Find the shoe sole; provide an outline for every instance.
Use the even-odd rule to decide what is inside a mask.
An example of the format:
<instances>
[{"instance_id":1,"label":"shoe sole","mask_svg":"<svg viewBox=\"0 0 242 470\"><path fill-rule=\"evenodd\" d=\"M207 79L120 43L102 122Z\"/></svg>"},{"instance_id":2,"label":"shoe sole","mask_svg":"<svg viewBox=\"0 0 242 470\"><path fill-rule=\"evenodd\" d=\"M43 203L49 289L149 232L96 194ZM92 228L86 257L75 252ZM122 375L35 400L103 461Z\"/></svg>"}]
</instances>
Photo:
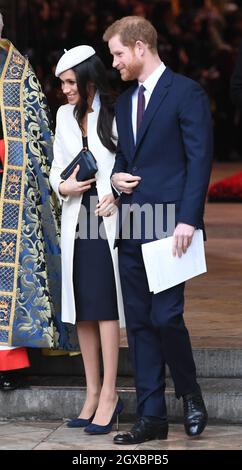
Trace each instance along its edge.
<instances>
[{"instance_id":1,"label":"shoe sole","mask_svg":"<svg viewBox=\"0 0 242 470\"><path fill-rule=\"evenodd\" d=\"M158 435L158 436L150 438L148 438L144 440L135 440L129 443L121 442L115 442L115 440L112 442L117 445L128 445L139 444L145 442L147 442L153 440L167 440L168 435Z\"/></svg>"},{"instance_id":2,"label":"shoe sole","mask_svg":"<svg viewBox=\"0 0 242 470\"><path fill-rule=\"evenodd\" d=\"M110 434L108 433L112 432L112 430L105 432L89 432L85 431L87 435L99 435Z\"/></svg>"}]
</instances>

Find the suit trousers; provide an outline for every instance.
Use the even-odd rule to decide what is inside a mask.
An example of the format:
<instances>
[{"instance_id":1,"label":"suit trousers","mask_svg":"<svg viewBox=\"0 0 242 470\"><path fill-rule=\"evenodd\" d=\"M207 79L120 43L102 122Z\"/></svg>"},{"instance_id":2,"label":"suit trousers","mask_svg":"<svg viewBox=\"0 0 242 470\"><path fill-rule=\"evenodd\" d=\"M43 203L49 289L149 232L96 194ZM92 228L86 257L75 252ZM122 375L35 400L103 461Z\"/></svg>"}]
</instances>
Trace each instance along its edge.
<instances>
[{"instance_id":1,"label":"suit trousers","mask_svg":"<svg viewBox=\"0 0 242 470\"><path fill-rule=\"evenodd\" d=\"M149 291L141 249L141 241L132 239L121 239L118 244L119 256L119 265L129 346L134 372L137 400L137 410L139 416L151 416L158 417L163 420L167 419L165 399L165 363L169 366L170 371L175 387L176 398L186 394L200 392L200 388L196 380L196 370L191 347L190 338L183 319L184 295L185 282L155 295Z\"/></svg>"}]
</instances>

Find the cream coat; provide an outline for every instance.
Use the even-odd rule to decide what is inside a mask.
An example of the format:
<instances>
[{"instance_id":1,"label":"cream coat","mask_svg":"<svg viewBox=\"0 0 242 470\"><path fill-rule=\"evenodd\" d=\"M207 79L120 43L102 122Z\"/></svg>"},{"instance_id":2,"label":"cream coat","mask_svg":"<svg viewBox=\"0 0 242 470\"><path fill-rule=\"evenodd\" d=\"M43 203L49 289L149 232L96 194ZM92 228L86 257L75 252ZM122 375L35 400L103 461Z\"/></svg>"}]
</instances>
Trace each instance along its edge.
<instances>
[{"instance_id":1,"label":"cream coat","mask_svg":"<svg viewBox=\"0 0 242 470\"><path fill-rule=\"evenodd\" d=\"M56 133L54 143L54 158L50 174L50 182L62 205L61 242L62 264L62 321L68 323L75 324L76 320L76 316L73 283L73 261L75 233L82 197L71 197L63 198L58 191L59 185L62 180L60 175L63 170L73 159L78 154L82 147L82 141L81 132L76 120L73 115L74 106L67 104L60 107L57 113L57 120ZM88 144L97 161L98 169L96 176L96 182L99 201L105 195L111 192L110 177L114 162L114 155L104 147L99 138L97 132L97 122L100 105L100 100L96 93L92 106L94 112L88 113ZM118 259L117 248L113 249L116 227L117 210L112 216L103 218L113 263L117 290L120 326L124 326L124 320L123 305L118 268Z\"/></svg>"}]
</instances>

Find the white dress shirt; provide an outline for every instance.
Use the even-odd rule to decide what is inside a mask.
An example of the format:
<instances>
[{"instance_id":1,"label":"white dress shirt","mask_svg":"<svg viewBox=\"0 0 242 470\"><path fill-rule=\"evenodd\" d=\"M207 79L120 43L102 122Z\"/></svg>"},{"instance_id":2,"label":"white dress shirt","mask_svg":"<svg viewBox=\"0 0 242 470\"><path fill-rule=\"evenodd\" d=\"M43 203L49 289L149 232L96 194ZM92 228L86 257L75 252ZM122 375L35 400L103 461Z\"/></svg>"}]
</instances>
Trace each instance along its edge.
<instances>
[{"instance_id":1,"label":"white dress shirt","mask_svg":"<svg viewBox=\"0 0 242 470\"><path fill-rule=\"evenodd\" d=\"M138 86L135 90L132 96L132 124L133 130L134 140L136 143L137 111L138 94L139 86L142 85L145 87L144 95L145 97L145 109L146 109L150 99L152 93L158 81L165 70L165 66L163 62L161 62L161 63L154 71L143 83L139 82L138 81Z\"/></svg>"},{"instance_id":2,"label":"white dress shirt","mask_svg":"<svg viewBox=\"0 0 242 470\"><path fill-rule=\"evenodd\" d=\"M136 144L136 138L137 116L137 110L138 94L139 86L142 85L146 88L144 93L145 99L145 109L146 109L152 93L159 79L163 73L165 71L166 67L162 61L161 63L154 71L143 83L139 82L138 81L138 86L135 90L132 96L132 125L133 129L134 141ZM121 196L122 192L118 190L117 189L113 184L111 180L111 184L113 188L117 195L117 196Z\"/></svg>"}]
</instances>

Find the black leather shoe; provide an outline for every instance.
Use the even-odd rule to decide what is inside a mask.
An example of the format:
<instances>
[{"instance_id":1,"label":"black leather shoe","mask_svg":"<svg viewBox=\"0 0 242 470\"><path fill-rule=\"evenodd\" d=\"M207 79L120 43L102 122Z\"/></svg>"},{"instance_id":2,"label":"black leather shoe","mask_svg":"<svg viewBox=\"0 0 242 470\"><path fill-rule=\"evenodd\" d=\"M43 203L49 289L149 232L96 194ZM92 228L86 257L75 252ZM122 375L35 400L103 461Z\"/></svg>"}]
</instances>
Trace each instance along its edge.
<instances>
[{"instance_id":1,"label":"black leather shoe","mask_svg":"<svg viewBox=\"0 0 242 470\"><path fill-rule=\"evenodd\" d=\"M147 417L140 417L137 421L132 428L130 432L116 435L114 438L114 443L120 445L125 445L136 444L155 439L163 440L167 439L168 431L168 423L161 423L151 419Z\"/></svg>"},{"instance_id":2,"label":"black leather shoe","mask_svg":"<svg viewBox=\"0 0 242 470\"><path fill-rule=\"evenodd\" d=\"M21 387L22 385L22 383L19 376L18 375L14 376L11 372L11 374L7 372L8 373L1 373L0 376L0 390L5 391L11 391Z\"/></svg>"},{"instance_id":3,"label":"black leather shoe","mask_svg":"<svg viewBox=\"0 0 242 470\"><path fill-rule=\"evenodd\" d=\"M207 424L208 417L205 405L201 394L188 394L183 396L184 418L184 424L185 430L188 436L196 436L202 433Z\"/></svg>"}]
</instances>

